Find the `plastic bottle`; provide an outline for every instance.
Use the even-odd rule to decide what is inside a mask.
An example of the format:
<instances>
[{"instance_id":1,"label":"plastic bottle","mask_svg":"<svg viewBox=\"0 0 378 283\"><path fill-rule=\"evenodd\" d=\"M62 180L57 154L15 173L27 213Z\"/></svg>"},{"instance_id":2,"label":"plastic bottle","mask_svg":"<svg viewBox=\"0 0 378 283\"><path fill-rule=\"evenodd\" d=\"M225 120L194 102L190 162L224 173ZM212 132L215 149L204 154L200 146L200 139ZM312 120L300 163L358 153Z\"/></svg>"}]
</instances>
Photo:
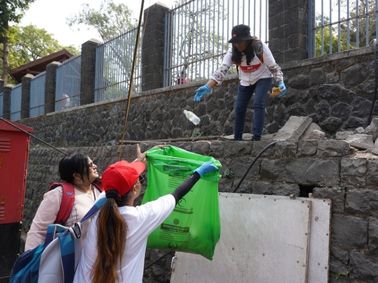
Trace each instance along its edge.
<instances>
[{"instance_id":1,"label":"plastic bottle","mask_svg":"<svg viewBox=\"0 0 378 283\"><path fill-rule=\"evenodd\" d=\"M187 119L193 123L194 125L198 125L200 122L200 118L192 112L187 110L184 110L183 112Z\"/></svg>"}]
</instances>

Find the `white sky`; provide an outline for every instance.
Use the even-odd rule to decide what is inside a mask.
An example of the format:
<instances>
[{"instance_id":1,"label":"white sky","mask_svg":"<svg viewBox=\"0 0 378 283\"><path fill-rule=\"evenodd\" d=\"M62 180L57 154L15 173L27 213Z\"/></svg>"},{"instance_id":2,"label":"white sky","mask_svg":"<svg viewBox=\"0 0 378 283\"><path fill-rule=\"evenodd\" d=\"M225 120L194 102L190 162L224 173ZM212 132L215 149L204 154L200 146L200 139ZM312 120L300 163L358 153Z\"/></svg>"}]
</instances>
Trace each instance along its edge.
<instances>
[{"instance_id":1,"label":"white sky","mask_svg":"<svg viewBox=\"0 0 378 283\"><path fill-rule=\"evenodd\" d=\"M38 27L44 29L63 45L72 45L79 49L82 43L92 38L100 39L98 33L93 29L89 29L83 26L78 32L77 29L69 27L66 19L79 13L82 9L82 4L89 3L94 8L98 8L103 0L35 0L35 1L26 12L20 24L24 26L32 24ZM138 18L141 4L141 0L113 0L114 2L126 4L133 12L133 18ZM145 0L144 5L144 9L158 2L170 8L174 6L174 0Z\"/></svg>"}]
</instances>

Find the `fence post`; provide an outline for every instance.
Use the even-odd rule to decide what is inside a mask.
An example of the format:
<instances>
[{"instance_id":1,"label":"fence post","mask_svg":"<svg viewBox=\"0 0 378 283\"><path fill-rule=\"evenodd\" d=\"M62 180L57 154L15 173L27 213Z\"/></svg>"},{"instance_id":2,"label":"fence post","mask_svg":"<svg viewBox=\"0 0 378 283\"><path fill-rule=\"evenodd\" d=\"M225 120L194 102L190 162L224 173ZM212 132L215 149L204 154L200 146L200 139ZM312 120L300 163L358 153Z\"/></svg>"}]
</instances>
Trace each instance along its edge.
<instances>
[{"instance_id":1,"label":"fence post","mask_svg":"<svg viewBox=\"0 0 378 283\"><path fill-rule=\"evenodd\" d=\"M47 65L46 70L45 91L45 114L56 111L55 110L55 102L56 82L56 72L57 68L62 64L59 62L52 62Z\"/></svg>"},{"instance_id":2,"label":"fence post","mask_svg":"<svg viewBox=\"0 0 378 283\"><path fill-rule=\"evenodd\" d=\"M13 86L14 85L5 85L3 88L3 117L6 119L10 120L11 112L10 110L11 106L11 93Z\"/></svg>"},{"instance_id":3,"label":"fence post","mask_svg":"<svg viewBox=\"0 0 378 283\"><path fill-rule=\"evenodd\" d=\"M315 1L313 0L289 0L285 1L279 0L269 0L269 46L277 62L281 63L308 58L306 44L307 46L307 22L309 18L308 15L308 1Z\"/></svg>"},{"instance_id":4,"label":"fence post","mask_svg":"<svg viewBox=\"0 0 378 283\"><path fill-rule=\"evenodd\" d=\"M3 91L4 85L4 81L0 79L0 93L4 92ZM5 113L4 112L4 103L2 103L2 107L3 109L0 109L0 113ZM4 115L2 114L2 116L0 116L1 117Z\"/></svg>"},{"instance_id":5,"label":"fence post","mask_svg":"<svg viewBox=\"0 0 378 283\"><path fill-rule=\"evenodd\" d=\"M81 49L81 69L80 74L81 72L80 91L80 105L83 105L95 102L95 79L96 57L96 49L100 44L100 42L96 40L92 39L82 44Z\"/></svg>"},{"instance_id":6,"label":"fence post","mask_svg":"<svg viewBox=\"0 0 378 283\"><path fill-rule=\"evenodd\" d=\"M21 86L21 92L22 90L21 99L21 119L28 118L30 117L30 89L31 81L34 77L34 76L30 74L26 74L26 75L22 77Z\"/></svg>"},{"instance_id":7,"label":"fence post","mask_svg":"<svg viewBox=\"0 0 378 283\"><path fill-rule=\"evenodd\" d=\"M144 11L144 21L143 34L142 55L142 91L164 87L164 67L165 23L165 16L169 9L158 4L155 4Z\"/></svg>"}]
</instances>

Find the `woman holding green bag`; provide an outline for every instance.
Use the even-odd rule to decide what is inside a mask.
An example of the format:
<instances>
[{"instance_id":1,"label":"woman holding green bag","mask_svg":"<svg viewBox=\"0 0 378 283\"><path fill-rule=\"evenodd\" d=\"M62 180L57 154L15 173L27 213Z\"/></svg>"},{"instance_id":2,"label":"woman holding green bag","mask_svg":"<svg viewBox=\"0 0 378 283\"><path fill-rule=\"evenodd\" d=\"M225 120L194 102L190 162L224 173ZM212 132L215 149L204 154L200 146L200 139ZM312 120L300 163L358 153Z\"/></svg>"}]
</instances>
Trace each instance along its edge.
<instances>
[{"instance_id":1,"label":"woman holding green bag","mask_svg":"<svg viewBox=\"0 0 378 283\"><path fill-rule=\"evenodd\" d=\"M102 175L102 185L106 195L107 201L91 223L88 230L87 239L84 243L80 262L76 271L74 282L92 282L96 283L105 282L109 283L120 282L142 282L144 266L144 261L148 235L166 219L179 201L196 183L203 175L217 170L216 166L209 162L202 165L173 192L140 206L134 206L135 199L140 195L142 186L139 180L140 176L145 170L145 155L141 153L138 145L137 154L138 158L135 162L119 161L109 166Z\"/></svg>"}]
</instances>

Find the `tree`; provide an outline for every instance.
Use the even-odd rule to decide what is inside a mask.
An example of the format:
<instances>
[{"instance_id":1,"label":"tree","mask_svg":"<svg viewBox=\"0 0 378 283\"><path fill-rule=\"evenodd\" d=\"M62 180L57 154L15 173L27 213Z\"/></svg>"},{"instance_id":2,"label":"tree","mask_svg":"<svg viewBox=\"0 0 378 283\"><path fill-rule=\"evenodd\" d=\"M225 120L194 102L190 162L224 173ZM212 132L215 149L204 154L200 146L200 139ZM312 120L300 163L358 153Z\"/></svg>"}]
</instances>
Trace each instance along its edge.
<instances>
[{"instance_id":1,"label":"tree","mask_svg":"<svg viewBox=\"0 0 378 283\"><path fill-rule=\"evenodd\" d=\"M10 26L9 33L9 63L11 68L14 68L50 54L65 48L71 53L75 55L79 53L73 46L64 47L55 39L44 29L37 28L36 26L30 25L24 27L16 26Z\"/></svg>"},{"instance_id":2,"label":"tree","mask_svg":"<svg viewBox=\"0 0 378 283\"><path fill-rule=\"evenodd\" d=\"M0 0L0 42L2 45L2 73L1 78L6 82L9 73L8 58L8 45L9 27L11 22L18 23L22 17L23 13L28 7L30 3L34 2L34 0Z\"/></svg>"},{"instance_id":3,"label":"tree","mask_svg":"<svg viewBox=\"0 0 378 283\"><path fill-rule=\"evenodd\" d=\"M338 37L338 32L334 26L330 25L330 21L328 17L323 17L323 24L321 20L321 16L317 16L316 19L315 47L315 56L321 56L325 54L328 54L337 52L347 50L346 26L340 24L340 37ZM332 42L332 48L330 47ZM323 45L323 50L321 49Z\"/></svg>"},{"instance_id":4,"label":"tree","mask_svg":"<svg viewBox=\"0 0 378 283\"><path fill-rule=\"evenodd\" d=\"M109 0L103 0L99 9L93 9L87 4L83 5L83 10L78 14L66 20L70 26L83 25L94 27L100 35L102 40L109 42L98 49L98 59L103 61L101 70L99 70L101 79L97 80L98 92L102 99L109 99L119 97L125 94L129 86L129 81L131 74L131 68L135 43L135 39L137 34L135 28L137 24L136 20L131 18L131 10L124 4L117 4ZM141 55L138 53L138 61ZM134 90L137 86L134 83Z\"/></svg>"},{"instance_id":5,"label":"tree","mask_svg":"<svg viewBox=\"0 0 378 283\"><path fill-rule=\"evenodd\" d=\"M103 0L98 10L91 8L89 4L84 4L83 9L80 13L72 17L67 19L69 26L81 25L85 25L89 26L94 27L101 36L102 40L106 41L126 32L136 25L136 23L131 17L131 10L124 4L117 4L109 0Z\"/></svg>"},{"instance_id":6,"label":"tree","mask_svg":"<svg viewBox=\"0 0 378 283\"><path fill-rule=\"evenodd\" d=\"M13 25L8 28L8 66L8 70L11 70L25 64L60 50L65 49L74 55L80 54L78 50L71 46L63 46L49 34L46 30L38 28L32 25L24 27ZM7 81L11 78L8 76ZM0 42L0 46L2 49L2 45ZM0 72L2 69L0 65Z\"/></svg>"},{"instance_id":7,"label":"tree","mask_svg":"<svg viewBox=\"0 0 378 283\"><path fill-rule=\"evenodd\" d=\"M218 56L229 48L226 39L214 32L216 26L223 26L227 16L221 14L224 9L220 3L212 2L205 3L201 8L193 9L186 0L176 1L176 5L181 7L175 10L175 17L179 18L180 24L176 26L171 27L171 33L173 38L170 57L172 61L172 65L181 66L169 75L170 80L169 84L182 84L192 80L206 79L208 71L212 72L211 66L219 66L222 60L222 56ZM232 68L229 72L233 72Z\"/></svg>"},{"instance_id":8,"label":"tree","mask_svg":"<svg viewBox=\"0 0 378 283\"><path fill-rule=\"evenodd\" d=\"M358 6L354 6L350 13L351 21L350 27L351 31L350 38L356 48L369 44L369 42L376 37L376 5L375 1L358 0Z\"/></svg>"}]
</instances>

